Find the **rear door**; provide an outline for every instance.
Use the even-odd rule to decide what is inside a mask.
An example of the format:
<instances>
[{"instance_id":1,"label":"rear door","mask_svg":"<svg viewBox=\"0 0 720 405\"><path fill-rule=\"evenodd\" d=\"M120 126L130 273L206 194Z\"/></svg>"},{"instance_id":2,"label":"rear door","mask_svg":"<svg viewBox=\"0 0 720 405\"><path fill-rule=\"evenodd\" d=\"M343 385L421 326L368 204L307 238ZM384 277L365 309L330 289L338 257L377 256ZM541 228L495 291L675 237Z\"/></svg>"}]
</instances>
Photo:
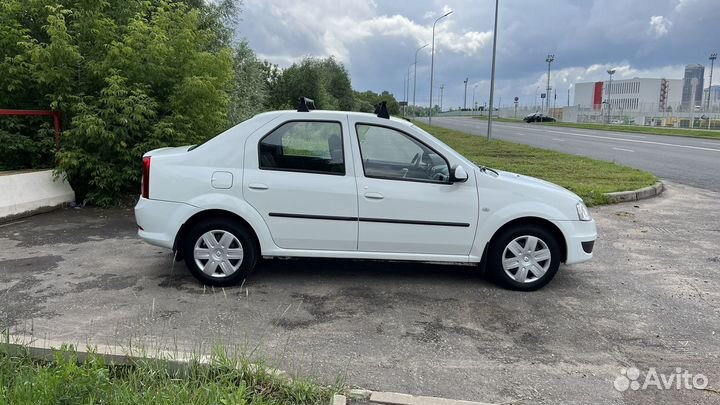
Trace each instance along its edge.
<instances>
[{"instance_id":1,"label":"rear door","mask_svg":"<svg viewBox=\"0 0 720 405\"><path fill-rule=\"evenodd\" d=\"M478 217L478 199L473 169L466 168L470 178L464 183L448 183L450 166L456 164L409 131L377 123L351 120L354 145L359 145L355 152L358 170L359 231L358 250L372 252L415 253L441 255L469 255L473 243Z\"/></svg>"},{"instance_id":2,"label":"rear door","mask_svg":"<svg viewBox=\"0 0 720 405\"><path fill-rule=\"evenodd\" d=\"M349 137L346 115L334 114L324 118L322 112L311 112L307 118L293 114L293 120L287 120L269 131L252 135L247 141L245 149L243 192L245 198L264 218L277 245L289 249L336 250L353 251L357 249L358 215L357 191L351 156L347 144Z\"/></svg>"}]
</instances>

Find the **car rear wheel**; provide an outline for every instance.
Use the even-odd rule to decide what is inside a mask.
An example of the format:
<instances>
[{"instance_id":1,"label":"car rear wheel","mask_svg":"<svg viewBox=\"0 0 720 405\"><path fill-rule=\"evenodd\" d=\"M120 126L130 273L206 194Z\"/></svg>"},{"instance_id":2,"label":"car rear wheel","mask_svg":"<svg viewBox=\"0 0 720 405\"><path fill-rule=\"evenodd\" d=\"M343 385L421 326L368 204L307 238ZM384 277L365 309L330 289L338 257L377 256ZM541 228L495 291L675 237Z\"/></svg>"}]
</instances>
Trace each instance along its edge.
<instances>
[{"instance_id":1,"label":"car rear wheel","mask_svg":"<svg viewBox=\"0 0 720 405\"><path fill-rule=\"evenodd\" d=\"M252 235L245 227L233 221L219 220L202 221L192 227L186 235L183 241L182 251L186 265L192 274L204 284L218 286L227 286L240 283L254 269L258 255L258 249Z\"/></svg>"},{"instance_id":2,"label":"car rear wheel","mask_svg":"<svg viewBox=\"0 0 720 405\"><path fill-rule=\"evenodd\" d=\"M519 225L505 230L492 241L488 254L488 267L494 279L501 285L510 289L524 291L533 291L542 287L552 280L559 268L561 253L559 244L552 233L541 227L533 225Z\"/></svg>"}]
</instances>

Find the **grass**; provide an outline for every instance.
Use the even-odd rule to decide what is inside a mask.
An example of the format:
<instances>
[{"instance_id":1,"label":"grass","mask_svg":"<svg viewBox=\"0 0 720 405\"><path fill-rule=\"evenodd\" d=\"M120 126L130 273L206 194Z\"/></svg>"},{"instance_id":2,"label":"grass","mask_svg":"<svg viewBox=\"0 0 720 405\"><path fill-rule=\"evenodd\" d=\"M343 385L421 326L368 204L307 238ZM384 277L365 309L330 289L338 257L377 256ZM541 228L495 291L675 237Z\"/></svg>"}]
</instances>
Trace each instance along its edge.
<instances>
[{"instance_id":1,"label":"grass","mask_svg":"<svg viewBox=\"0 0 720 405\"><path fill-rule=\"evenodd\" d=\"M521 117L519 118L505 118L494 116L493 119L494 122L509 122L514 123L523 122ZM487 115L481 115L477 116L472 116L472 118L480 119L483 120L487 121L488 118Z\"/></svg>"},{"instance_id":2,"label":"grass","mask_svg":"<svg viewBox=\"0 0 720 405\"><path fill-rule=\"evenodd\" d=\"M498 140L488 141L483 137L415 122L420 127L429 132L453 148L467 158L487 166L543 179L560 185L576 193L590 206L610 203L605 193L638 189L655 184L656 177L647 172L609 162Z\"/></svg>"},{"instance_id":3,"label":"grass","mask_svg":"<svg viewBox=\"0 0 720 405\"><path fill-rule=\"evenodd\" d=\"M146 405L183 404L254 405L307 404L328 404L334 391L330 388L321 387L309 381L277 376L263 367L244 361L237 361L220 352L213 354L211 366L194 365L183 376L171 374L160 362L137 361L129 365L106 364L102 356L92 354L83 361L79 361L76 352L66 347L55 353L53 362L35 361L27 354L11 354L0 346L0 404L26 405L63 404L101 404L105 405L124 404Z\"/></svg>"},{"instance_id":4,"label":"grass","mask_svg":"<svg viewBox=\"0 0 720 405\"><path fill-rule=\"evenodd\" d=\"M567 127L583 129L602 130L607 131L624 132L648 134L659 135L680 136L687 137L713 139L720 139L720 131L716 130L689 129L681 128L652 127L648 126L630 125L621 125L578 123L551 122L549 123L541 123L541 125Z\"/></svg>"}]
</instances>

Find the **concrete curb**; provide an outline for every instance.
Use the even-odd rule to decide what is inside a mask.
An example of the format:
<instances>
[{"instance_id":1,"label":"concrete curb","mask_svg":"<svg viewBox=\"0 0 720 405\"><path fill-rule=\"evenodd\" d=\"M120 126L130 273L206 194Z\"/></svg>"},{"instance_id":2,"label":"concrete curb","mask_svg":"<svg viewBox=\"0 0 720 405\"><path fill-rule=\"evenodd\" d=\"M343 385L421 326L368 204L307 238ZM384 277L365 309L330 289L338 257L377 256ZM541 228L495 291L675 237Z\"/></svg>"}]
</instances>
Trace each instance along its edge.
<instances>
[{"instance_id":1,"label":"concrete curb","mask_svg":"<svg viewBox=\"0 0 720 405\"><path fill-rule=\"evenodd\" d=\"M85 343L86 350L81 349L83 343L74 343L55 341L47 339L38 339L26 336L10 335L7 340L0 343L6 349L9 354L16 354L28 353L32 359L46 361L54 361L54 352L64 347L71 347L76 354L79 361L83 361L91 355L100 356L108 363L123 365L128 365L138 361L158 363L166 367L171 374L182 376L188 375L192 366L212 366L212 356L204 355L196 355L184 352L173 352L165 350L157 350L149 353L137 348L98 344ZM266 367L263 369L269 374L277 376L290 378L284 371ZM250 367L260 367L251 363ZM239 362L236 366L240 366Z\"/></svg>"},{"instance_id":2,"label":"concrete curb","mask_svg":"<svg viewBox=\"0 0 720 405\"><path fill-rule=\"evenodd\" d=\"M664 190L664 185L661 181L657 181L654 185L632 191L628 191L608 193L605 194L611 203L617 203L635 201L651 198L660 195Z\"/></svg>"},{"instance_id":3,"label":"concrete curb","mask_svg":"<svg viewBox=\"0 0 720 405\"><path fill-rule=\"evenodd\" d=\"M489 403L449 399L436 397L422 396L417 396L406 394L390 392L373 391L362 389L350 389L347 394L349 399L359 401L369 401L373 403L389 405L495 405Z\"/></svg>"},{"instance_id":4,"label":"concrete curb","mask_svg":"<svg viewBox=\"0 0 720 405\"><path fill-rule=\"evenodd\" d=\"M197 365L210 366L212 359L208 356L197 356L189 353L158 350L152 353L147 353L137 349L108 345L86 343L86 347L96 356L102 356L106 363L128 365L135 361L154 361L162 364L173 374L181 376L187 375L191 366ZM488 403L456 400L424 396L416 396L398 393L373 391L361 389L350 389L345 395L335 394L331 399L330 405L348 405L348 399L358 401L370 401L377 404L396 405L494 405ZM6 341L0 343L9 354L17 354L28 353L33 360L54 361L54 352L65 346L71 346L77 355L78 360L84 361L90 354L89 350L80 350L81 344L76 344L45 339L39 340L32 337L12 335L6 337ZM271 368L265 368L266 372L281 377L291 378L281 370Z\"/></svg>"}]
</instances>

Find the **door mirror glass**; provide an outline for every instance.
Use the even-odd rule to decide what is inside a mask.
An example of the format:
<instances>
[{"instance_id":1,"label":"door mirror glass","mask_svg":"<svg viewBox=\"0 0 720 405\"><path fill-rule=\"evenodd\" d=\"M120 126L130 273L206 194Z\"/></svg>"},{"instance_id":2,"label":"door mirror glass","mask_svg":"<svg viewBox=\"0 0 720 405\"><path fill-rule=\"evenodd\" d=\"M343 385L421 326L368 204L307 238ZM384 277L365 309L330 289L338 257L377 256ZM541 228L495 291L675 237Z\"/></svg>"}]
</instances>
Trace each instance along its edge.
<instances>
[{"instance_id":1,"label":"door mirror glass","mask_svg":"<svg viewBox=\"0 0 720 405\"><path fill-rule=\"evenodd\" d=\"M467 181L469 176L463 167L464 166L458 165L453 168L451 172L452 173L451 178L451 182L457 182L461 183Z\"/></svg>"}]
</instances>

